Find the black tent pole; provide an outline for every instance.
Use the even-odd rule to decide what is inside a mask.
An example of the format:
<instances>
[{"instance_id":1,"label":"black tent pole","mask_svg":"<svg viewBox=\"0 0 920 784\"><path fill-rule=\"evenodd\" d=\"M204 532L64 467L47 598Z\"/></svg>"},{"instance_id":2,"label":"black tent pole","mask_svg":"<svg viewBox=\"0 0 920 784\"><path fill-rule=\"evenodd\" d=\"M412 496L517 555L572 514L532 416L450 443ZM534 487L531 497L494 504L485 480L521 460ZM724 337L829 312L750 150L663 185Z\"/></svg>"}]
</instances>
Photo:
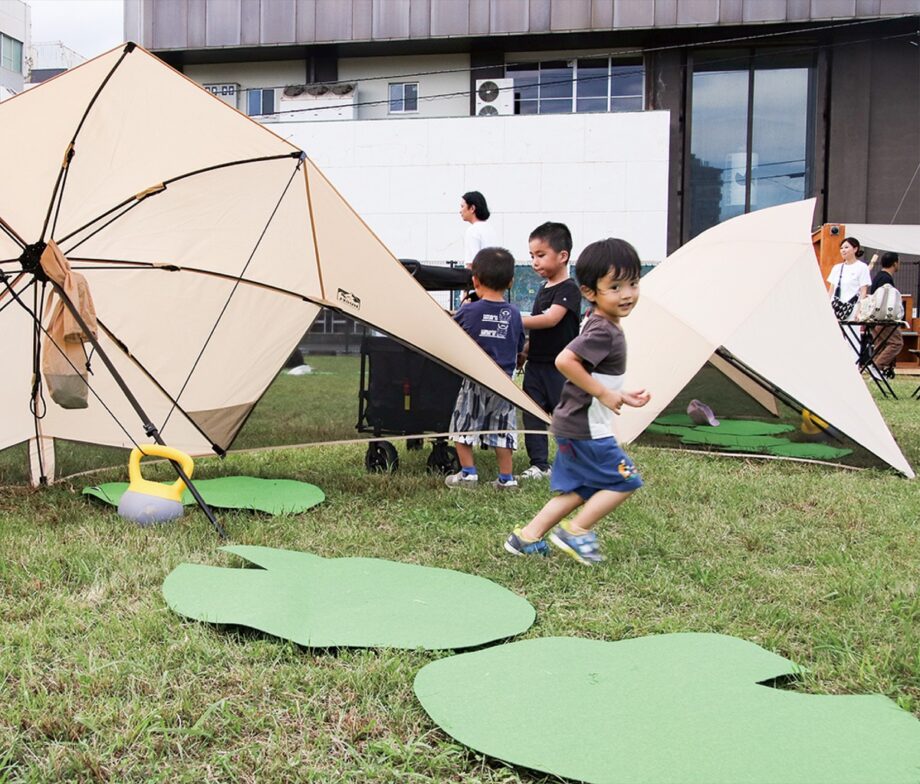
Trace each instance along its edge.
<instances>
[{"instance_id":1,"label":"black tent pole","mask_svg":"<svg viewBox=\"0 0 920 784\"><path fill-rule=\"evenodd\" d=\"M97 340L77 309L57 282L48 277L48 281L74 318L100 358L107 368L127 399L142 421L146 435L152 438L159 444L166 446L157 428L150 420L146 413ZM227 539L226 532L216 519L212 511L183 469L176 461L170 461L179 476L186 485L200 507L221 538ZM43 275L43 270L37 273Z\"/></svg>"}]
</instances>

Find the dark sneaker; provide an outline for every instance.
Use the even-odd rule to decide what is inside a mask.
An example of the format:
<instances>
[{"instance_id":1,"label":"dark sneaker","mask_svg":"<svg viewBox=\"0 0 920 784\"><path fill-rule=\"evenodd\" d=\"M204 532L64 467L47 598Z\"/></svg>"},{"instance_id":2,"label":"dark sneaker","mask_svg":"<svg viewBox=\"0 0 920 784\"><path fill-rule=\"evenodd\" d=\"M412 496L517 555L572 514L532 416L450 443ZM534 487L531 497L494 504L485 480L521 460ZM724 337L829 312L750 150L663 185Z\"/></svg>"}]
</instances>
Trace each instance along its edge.
<instances>
[{"instance_id":1,"label":"dark sneaker","mask_svg":"<svg viewBox=\"0 0 920 784\"><path fill-rule=\"evenodd\" d=\"M552 529L550 536L550 542L567 555L585 565L596 565L605 559L600 553L596 535L593 530L579 536L568 531L559 524Z\"/></svg>"},{"instance_id":2,"label":"dark sneaker","mask_svg":"<svg viewBox=\"0 0 920 784\"><path fill-rule=\"evenodd\" d=\"M521 556L530 555L549 556L549 548L545 541L541 540L530 542L523 540L521 528L515 528L513 532L508 536L504 544L504 549L511 554Z\"/></svg>"}]
</instances>

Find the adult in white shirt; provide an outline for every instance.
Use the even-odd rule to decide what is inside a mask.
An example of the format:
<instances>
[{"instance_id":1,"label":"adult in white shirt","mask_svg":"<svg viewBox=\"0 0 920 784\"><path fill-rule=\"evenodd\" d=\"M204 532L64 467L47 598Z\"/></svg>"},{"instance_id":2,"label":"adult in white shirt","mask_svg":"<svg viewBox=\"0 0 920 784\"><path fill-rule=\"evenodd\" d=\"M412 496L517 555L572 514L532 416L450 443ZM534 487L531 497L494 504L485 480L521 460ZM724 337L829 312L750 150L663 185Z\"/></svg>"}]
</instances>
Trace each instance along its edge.
<instances>
[{"instance_id":1,"label":"adult in white shirt","mask_svg":"<svg viewBox=\"0 0 920 784\"><path fill-rule=\"evenodd\" d=\"M833 266L827 278L829 295L832 300L835 295L843 302L852 302L855 309L855 304L866 296L871 282L871 278L868 266L859 260L864 254L858 240L852 237L848 237L843 240L840 249L842 262ZM836 294L838 284L841 292Z\"/></svg>"},{"instance_id":2,"label":"adult in white shirt","mask_svg":"<svg viewBox=\"0 0 920 784\"><path fill-rule=\"evenodd\" d=\"M484 195L477 191L472 191L464 194L461 199L460 212L461 219L470 224L466 231L464 243L464 262L466 267L470 267L475 256L482 248L498 246L497 238L488 222L490 214Z\"/></svg>"},{"instance_id":3,"label":"adult in white shirt","mask_svg":"<svg viewBox=\"0 0 920 784\"><path fill-rule=\"evenodd\" d=\"M853 316L857 302L867 296L871 280L868 266L860 260L864 253L858 240L853 237L846 237L840 247L842 262L833 266L827 278L829 296L832 300L835 296L844 303L852 303L851 313L844 320L849 320ZM844 328L850 331L849 340L851 345L859 346L861 338L860 329L847 324ZM858 361L860 352L856 351Z\"/></svg>"}]
</instances>

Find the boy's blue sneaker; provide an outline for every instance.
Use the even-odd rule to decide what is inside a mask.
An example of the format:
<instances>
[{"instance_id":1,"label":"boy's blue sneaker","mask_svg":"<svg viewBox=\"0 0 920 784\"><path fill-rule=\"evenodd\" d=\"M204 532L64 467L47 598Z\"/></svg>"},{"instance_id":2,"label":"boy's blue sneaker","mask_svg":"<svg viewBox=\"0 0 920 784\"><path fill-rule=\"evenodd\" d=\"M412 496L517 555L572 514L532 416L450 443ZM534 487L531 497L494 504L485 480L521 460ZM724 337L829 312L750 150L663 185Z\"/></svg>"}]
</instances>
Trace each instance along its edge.
<instances>
[{"instance_id":1,"label":"boy's blue sneaker","mask_svg":"<svg viewBox=\"0 0 920 784\"><path fill-rule=\"evenodd\" d=\"M581 535L574 534L567 530L561 524L554 527L550 534L550 542L567 555L585 565L596 565L605 559L600 553L596 534L593 530Z\"/></svg>"},{"instance_id":2,"label":"boy's blue sneaker","mask_svg":"<svg viewBox=\"0 0 920 784\"><path fill-rule=\"evenodd\" d=\"M513 532L509 535L504 544L505 550L514 555L530 555L549 556L549 548L545 541L539 540L531 542L524 539L521 528L515 528Z\"/></svg>"}]
</instances>

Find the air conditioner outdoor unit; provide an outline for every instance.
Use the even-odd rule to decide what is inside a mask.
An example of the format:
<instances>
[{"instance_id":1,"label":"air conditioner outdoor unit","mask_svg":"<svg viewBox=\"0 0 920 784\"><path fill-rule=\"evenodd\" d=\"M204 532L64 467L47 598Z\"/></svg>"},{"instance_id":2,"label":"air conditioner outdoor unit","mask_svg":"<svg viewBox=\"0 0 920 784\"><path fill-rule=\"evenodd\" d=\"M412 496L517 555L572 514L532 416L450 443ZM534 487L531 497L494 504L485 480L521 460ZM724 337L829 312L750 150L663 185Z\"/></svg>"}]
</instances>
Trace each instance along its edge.
<instances>
[{"instance_id":1,"label":"air conditioner outdoor unit","mask_svg":"<svg viewBox=\"0 0 920 784\"><path fill-rule=\"evenodd\" d=\"M476 81L475 110L475 116L514 115L514 107L513 79L507 78L499 79L481 79Z\"/></svg>"},{"instance_id":2,"label":"air conditioner outdoor unit","mask_svg":"<svg viewBox=\"0 0 920 784\"><path fill-rule=\"evenodd\" d=\"M240 85L237 83L222 83L218 84L203 84L204 89L222 100L233 107L238 109L238 97L240 93Z\"/></svg>"}]
</instances>

